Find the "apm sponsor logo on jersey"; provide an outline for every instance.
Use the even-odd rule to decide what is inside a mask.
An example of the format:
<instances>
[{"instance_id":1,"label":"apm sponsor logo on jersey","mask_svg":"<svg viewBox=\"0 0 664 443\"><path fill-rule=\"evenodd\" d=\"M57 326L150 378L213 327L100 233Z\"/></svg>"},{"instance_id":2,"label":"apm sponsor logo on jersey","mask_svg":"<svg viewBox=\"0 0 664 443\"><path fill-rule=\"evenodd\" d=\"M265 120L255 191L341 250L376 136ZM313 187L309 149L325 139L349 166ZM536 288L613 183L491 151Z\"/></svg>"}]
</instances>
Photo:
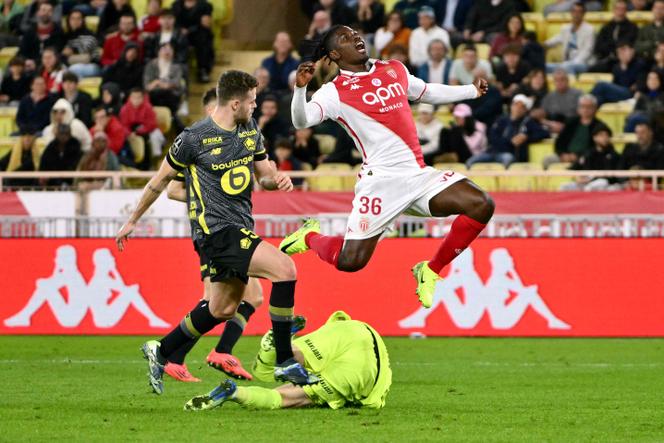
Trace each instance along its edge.
<instances>
[{"instance_id":1,"label":"apm sponsor logo on jersey","mask_svg":"<svg viewBox=\"0 0 664 443\"><path fill-rule=\"evenodd\" d=\"M406 95L402 85L398 81L385 86L380 86L373 92L367 92L362 95L363 102L371 106L380 104L381 108L378 111L382 113L403 107L403 103L401 102L388 105L386 103L392 99Z\"/></svg>"}]
</instances>

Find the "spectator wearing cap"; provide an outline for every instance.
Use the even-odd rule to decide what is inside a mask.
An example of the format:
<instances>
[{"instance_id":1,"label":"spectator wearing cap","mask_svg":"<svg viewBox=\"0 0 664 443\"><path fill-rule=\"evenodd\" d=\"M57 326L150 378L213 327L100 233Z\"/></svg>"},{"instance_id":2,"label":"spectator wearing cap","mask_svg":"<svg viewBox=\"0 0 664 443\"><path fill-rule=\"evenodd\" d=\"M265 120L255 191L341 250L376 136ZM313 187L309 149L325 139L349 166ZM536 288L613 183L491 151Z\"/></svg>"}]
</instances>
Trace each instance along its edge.
<instances>
[{"instance_id":1,"label":"spectator wearing cap","mask_svg":"<svg viewBox=\"0 0 664 443\"><path fill-rule=\"evenodd\" d=\"M569 87L569 78L567 73L564 69L559 69L554 72L553 76L554 90L549 92L542 101L542 107L546 115L545 118L552 121L562 122L577 115L577 106L579 99L582 95L581 91L575 88ZM562 126L553 131L559 132Z\"/></svg>"},{"instance_id":2,"label":"spectator wearing cap","mask_svg":"<svg viewBox=\"0 0 664 443\"><path fill-rule=\"evenodd\" d=\"M76 138L72 137L70 125L64 124L59 124L56 128L54 139L47 145L42 155L39 167L40 171L75 171L82 154L80 143ZM52 178L50 179L42 178L38 180L42 186L54 186L71 185L74 179L68 178Z\"/></svg>"},{"instance_id":3,"label":"spectator wearing cap","mask_svg":"<svg viewBox=\"0 0 664 443\"><path fill-rule=\"evenodd\" d=\"M442 123L436 118L434 112L435 110L433 105L426 103L420 103L417 108L418 114L415 122L417 134L424 158L425 163L431 165L435 156L439 153L439 144L440 134L443 127Z\"/></svg>"},{"instance_id":4,"label":"spectator wearing cap","mask_svg":"<svg viewBox=\"0 0 664 443\"><path fill-rule=\"evenodd\" d=\"M482 60L478 58L477 49L473 44L469 44L464 47L461 58L458 58L453 62L450 74L450 84L455 85L462 85L471 84L476 76L472 72L479 67L486 73L488 79L493 79L493 73L491 65L488 60Z\"/></svg>"},{"instance_id":5,"label":"spectator wearing cap","mask_svg":"<svg viewBox=\"0 0 664 443\"><path fill-rule=\"evenodd\" d=\"M97 132L92 139L92 146L90 152L84 154L78 164L77 170L82 172L91 171L120 171L120 163L117 156L108 148L108 137L102 132ZM79 190L84 191L103 188L108 180L90 179L77 179L76 183Z\"/></svg>"},{"instance_id":6,"label":"spectator wearing cap","mask_svg":"<svg viewBox=\"0 0 664 443\"><path fill-rule=\"evenodd\" d=\"M587 153L593 146L592 134L599 126L608 127L605 123L596 118L597 106L597 101L595 97L589 94L585 94L579 99L577 109L577 116L571 118L566 121L563 129L555 142L555 155L548 157L544 160L545 167L554 162L565 162L574 163L583 155Z\"/></svg>"},{"instance_id":7,"label":"spectator wearing cap","mask_svg":"<svg viewBox=\"0 0 664 443\"><path fill-rule=\"evenodd\" d=\"M664 145L655 140L652 126L646 122L641 122L636 125L635 131L637 139L637 143L630 143L625 146L622 157L621 169L631 169L635 168L649 170L664 169Z\"/></svg>"},{"instance_id":8,"label":"spectator wearing cap","mask_svg":"<svg viewBox=\"0 0 664 443\"><path fill-rule=\"evenodd\" d=\"M165 143L165 136L157 126L156 114L149 100L142 89L136 88L131 91L127 100L121 109L119 117L121 122L127 131L145 139L151 148L152 157L159 157L162 153L162 149Z\"/></svg>"},{"instance_id":9,"label":"spectator wearing cap","mask_svg":"<svg viewBox=\"0 0 664 443\"><path fill-rule=\"evenodd\" d=\"M359 24L359 27L363 34L368 35L374 35L384 22L385 16L385 8L381 1L375 0L358 0L353 10L355 18L354 20Z\"/></svg>"},{"instance_id":10,"label":"spectator wearing cap","mask_svg":"<svg viewBox=\"0 0 664 443\"><path fill-rule=\"evenodd\" d=\"M467 162L468 166L480 162L501 162L506 168L513 162L528 162L528 147L530 143L536 142L548 137L549 133L539 122L528 115L533 104L533 100L523 95L516 95L511 102L509 115L501 116L490 129L488 138L489 148L487 152L472 156Z\"/></svg>"},{"instance_id":11,"label":"spectator wearing cap","mask_svg":"<svg viewBox=\"0 0 664 443\"><path fill-rule=\"evenodd\" d=\"M637 90L637 83L646 71L646 64L640 59L635 57L635 51L632 45L628 41L618 43L617 53L618 63L615 64L612 71L613 75L613 82L599 82L592 88L591 92L597 99L599 107L603 104L625 100L632 98Z\"/></svg>"},{"instance_id":12,"label":"spectator wearing cap","mask_svg":"<svg viewBox=\"0 0 664 443\"><path fill-rule=\"evenodd\" d=\"M75 117L84 123L89 128L92 124L92 119L93 101L91 96L86 92L78 89L78 77L73 72L64 72L62 80L62 90L60 97L65 99L71 104Z\"/></svg>"},{"instance_id":13,"label":"spectator wearing cap","mask_svg":"<svg viewBox=\"0 0 664 443\"><path fill-rule=\"evenodd\" d=\"M173 49L170 43L163 43L159 50L159 55L157 59L151 61L145 68L143 79L144 89L149 92L150 102L155 106L167 106L175 117L182 98L183 90L183 71L182 66L173 62Z\"/></svg>"},{"instance_id":14,"label":"spectator wearing cap","mask_svg":"<svg viewBox=\"0 0 664 443\"><path fill-rule=\"evenodd\" d=\"M505 18L515 12L515 8L511 0L476 0L469 12L465 23L463 35L465 40L476 42L492 42L496 35L503 30Z\"/></svg>"},{"instance_id":15,"label":"spectator wearing cap","mask_svg":"<svg viewBox=\"0 0 664 443\"><path fill-rule=\"evenodd\" d=\"M64 37L59 21L54 18L54 9L53 5L47 2L34 2L37 4L36 23L29 26L21 39L19 50L19 54L26 59L29 67L34 66L44 48L49 47L54 47L58 51L62 50L64 43Z\"/></svg>"},{"instance_id":16,"label":"spectator wearing cap","mask_svg":"<svg viewBox=\"0 0 664 443\"><path fill-rule=\"evenodd\" d=\"M135 16L135 12L130 4L129 0L112 0L107 1L101 13L98 26L98 33L102 39L107 33L116 31L122 16L128 15Z\"/></svg>"},{"instance_id":17,"label":"spectator wearing cap","mask_svg":"<svg viewBox=\"0 0 664 443\"><path fill-rule=\"evenodd\" d=\"M418 67L426 63L428 59L428 48L431 41L436 40L441 40L448 50L451 49L450 39L448 32L436 24L436 19L434 9L428 6L421 8L418 14L418 19L419 27L412 31L409 41L409 58L410 62L413 66Z\"/></svg>"},{"instance_id":18,"label":"spectator wearing cap","mask_svg":"<svg viewBox=\"0 0 664 443\"><path fill-rule=\"evenodd\" d=\"M50 110L55 101L54 96L50 95L47 90L44 78L37 76L32 79L30 93L23 97L19 104L16 117L16 122L19 129L22 133L33 131L40 133L49 123Z\"/></svg>"},{"instance_id":19,"label":"spectator wearing cap","mask_svg":"<svg viewBox=\"0 0 664 443\"><path fill-rule=\"evenodd\" d=\"M588 23L584 21L585 11L584 3L576 2L571 9L571 23L562 26L559 33L546 41L544 46L549 49L562 45L563 55L563 62L559 63L547 63L547 71L552 72L559 68L563 69L569 73L574 74L585 72L593 61L593 50L595 43L595 35L594 28Z\"/></svg>"},{"instance_id":20,"label":"spectator wearing cap","mask_svg":"<svg viewBox=\"0 0 664 443\"><path fill-rule=\"evenodd\" d=\"M652 6L653 18L653 22L640 27L635 47L638 55L646 60L651 60L658 44L664 41L664 0L655 0Z\"/></svg>"},{"instance_id":21,"label":"spectator wearing cap","mask_svg":"<svg viewBox=\"0 0 664 443\"><path fill-rule=\"evenodd\" d=\"M276 34L273 44L273 54L262 61L261 66L269 72L270 77L269 88L278 93L288 90L288 78L291 72L296 71L299 61L292 56L293 47L290 35L287 32L283 31Z\"/></svg>"},{"instance_id":22,"label":"spectator wearing cap","mask_svg":"<svg viewBox=\"0 0 664 443\"><path fill-rule=\"evenodd\" d=\"M144 42L145 60L151 60L158 57L159 46L164 43L170 43L174 51L174 62L182 65L186 65L188 57L188 42L186 37L180 28L176 27L176 19L171 9L163 9L160 14L159 21L160 29L155 33L146 38Z\"/></svg>"},{"instance_id":23,"label":"spectator wearing cap","mask_svg":"<svg viewBox=\"0 0 664 443\"><path fill-rule=\"evenodd\" d=\"M510 44L504 48L501 62L496 69L496 84L505 102L509 103L522 81L527 76L531 69L529 65L521 59L521 46L514 44Z\"/></svg>"},{"instance_id":24,"label":"spectator wearing cap","mask_svg":"<svg viewBox=\"0 0 664 443\"><path fill-rule=\"evenodd\" d=\"M478 121L473 117L471 108L467 104L461 103L455 106L453 111L454 121L450 127L442 130L440 136L440 146L444 156L443 161L452 162L459 162L466 163L471 156L478 156L486 152L487 147L486 126L482 122Z\"/></svg>"},{"instance_id":25,"label":"spectator wearing cap","mask_svg":"<svg viewBox=\"0 0 664 443\"><path fill-rule=\"evenodd\" d=\"M288 137L288 126L278 117L278 100L275 95L270 95L265 97L261 105L261 114L257 121L259 129L264 137L267 150L271 154L275 146L277 139Z\"/></svg>"},{"instance_id":26,"label":"spectator wearing cap","mask_svg":"<svg viewBox=\"0 0 664 443\"><path fill-rule=\"evenodd\" d=\"M593 145L588 152L580 156L579 159L569 168L575 170L615 170L620 169L621 161L621 156L616 152L614 147L611 142L612 131L607 127L599 126L593 129L592 135ZM618 190L622 187L618 184L619 180L613 177L578 177L573 181L560 186L562 190L584 190L588 191L603 190Z\"/></svg>"},{"instance_id":27,"label":"spectator wearing cap","mask_svg":"<svg viewBox=\"0 0 664 443\"><path fill-rule=\"evenodd\" d=\"M134 42L130 40L125 47L119 60L113 64L107 67L102 77L104 84L109 83L117 84L122 92L126 95L133 88L143 86L143 77L144 67L140 60L139 46Z\"/></svg>"},{"instance_id":28,"label":"spectator wearing cap","mask_svg":"<svg viewBox=\"0 0 664 443\"><path fill-rule=\"evenodd\" d=\"M71 104L65 98L59 98L54 104L50 114L50 124L44 128L42 136L44 143L48 144L56 138L57 133L59 126L64 124L69 126L72 137L78 140L82 151L86 152L90 150L91 142L92 138L86 125L81 121L75 117Z\"/></svg>"},{"instance_id":29,"label":"spectator wearing cap","mask_svg":"<svg viewBox=\"0 0 664 443\"><path fill-rule=\"evenodd\" d=\"M65 46L62 51L63 59L69 67L68 70L83 78L99 76L101 72L100 68L98 64L100 53L100 48L97 38L90 29L86 26L83 13L78 10L74 10L67 16L67 28L64 36Z\"/></svg>"},{"instance_id":30,"label":"spectator wearing cap","mask_svg":"<svg viewBox=\"0 0 664 443\"><path fill-rule=\"evenodd\" d=\"M0 104L4 105L17 106L19 102L25 95L29 93L32 76L25 72L24 62L23 58L19 56L15 56L10 60L9 65L0 85Z\"/></svg>"},{"instance_id":31,"label":"spectator wearing cap","mask_svg":"<svg viewBox=\"0 0 664 443\"><path fill-rule=\"evenodd\" d=\"M108 35L105 40L103 47L103 54L101 60L101 66L107 67L117 62L121 57L128 42L132 42L137 45L139 54L139 60L142 60L142 43L138 30L136 29L135 16L131 14L123 14L120 18L118 32Z\"/></svg>"},{"instance_id":32,"label":"spectator wearing cap","mask_svg":"<svg viewBox=\"0 0 664 443\"><path fill-rule=\"evenodd\" d=\"M209 81L209 75L213 66L215 57L214 50L214 36L212 32L212 14L213 8L211 4L205 0L177 0L172 4L172 9L176 19L176 23L186 36L190 47L193 47L195 52L198 71L198 79L204 83Z\"/></svg>"},{"instance_id":33,"label":"spectator wearing cap","mask_svg":"<svg viewBox=\"0 0 664 443\"><path fill-rule=\"evenodd\" d=\"M628 42L633 45L637 39L638 33L638 26L629 20L627 16L628 5L628 1L624 0L616 0L613 6L613 15L612 20L602 26L597 36L593 52L595 59L595 63L590 70L596 72L610 72L617 61L616 52L617 46L619 42Z\"/></svg>"},{"instance_id":34,"label":"spectator wearing cap","mask_svg":"<svg viewBox=\"0 0 664 443\"><path fill-rule=\"evenodd\" d=\"M286 138L280 138L275 141L273 152L276 164L279 171L299 171L303 170L302 162L294 156L294 151L291 142ZM304 183L304 178L293 178L293 186L300 186Z\"/></svg>"},{"instance_id":35,"label":"spectator wearing cap","mask_svg":"<svg viewBox=\"0 0 664 443\"><path fill-rule=\"evenodd\" d=\"M416 29L419 25L419 13L423 7L434 8L434 2L430 0L400 0L394 4L393 11L401 14L405 26L410 29Z\"/></svg>"},{"instance_id":36,"label":"spectator wearing cap","mask_svg":"<svg viewBox=\"0 0 664 443\"><path fill-rule=\"evenodd\" d=\"M384 26L377 30L374 37L374 45L375 49L379 54L381 59L387 59L392 45L401 45L406 48L408 48L409 41L412 30L404 25L403 18L399 12L394 11L387 15Z\"/></svg>"},{"instance_id":37,"label":"spectator wearing cap","mask_svg":"<svg viewBox=\"0 0 664 443\"><path fill-rule=\"evenodd\" d=\"M428 83L436 83L449 84L449 80L452 62L447 56L447 48L442 40L433 40L429 43L428 52L428 60L417 69L417 76Z\"/></svg>"}]
</instances>

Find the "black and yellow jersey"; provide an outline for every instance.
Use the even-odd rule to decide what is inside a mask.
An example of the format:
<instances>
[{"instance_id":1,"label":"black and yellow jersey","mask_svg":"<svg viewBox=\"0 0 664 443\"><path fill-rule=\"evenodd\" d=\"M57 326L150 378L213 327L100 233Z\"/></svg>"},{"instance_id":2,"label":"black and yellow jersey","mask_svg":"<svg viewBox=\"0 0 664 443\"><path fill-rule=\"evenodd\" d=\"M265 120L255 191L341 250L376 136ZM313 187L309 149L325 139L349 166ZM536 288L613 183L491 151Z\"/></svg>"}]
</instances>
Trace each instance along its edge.
<instances>
[{"instance_id":1,"label":"black and yellow jersey","mask_svg":"<svg viewBox=\"0 0 664 443\"><path fill-rule=\"evenodd\" d=\"M228 226L237 226L241 228L253 229L251 193L253 186L253 162L263 160L267 158L261 134L254 119L244 125L238 125L234 131L223 130L209 116L185 129L174 141L167 156L167 160L174 169L183 172L188 194L188 210L195 232L191 232L195 238L212 234Z\"/></svg>"}]
</instances>

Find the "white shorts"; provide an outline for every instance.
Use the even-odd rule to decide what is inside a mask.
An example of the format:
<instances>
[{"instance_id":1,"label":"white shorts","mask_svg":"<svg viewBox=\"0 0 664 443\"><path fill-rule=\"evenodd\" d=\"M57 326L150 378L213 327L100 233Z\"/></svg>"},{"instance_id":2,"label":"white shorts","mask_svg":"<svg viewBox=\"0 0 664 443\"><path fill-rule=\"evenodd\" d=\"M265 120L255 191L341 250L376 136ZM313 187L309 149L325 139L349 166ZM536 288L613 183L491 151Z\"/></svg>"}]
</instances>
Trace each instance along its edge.
<instances>
[{"instance_id":1,"label":"white shorts","mask_svg":"<svg viewBox=\"0 0 664 443\"><path fill-rule=\"evenodd\" d=\"M353 209L349 217L345 238L350 240L371 238L382 233L391 225L398 216L404 213L425 217L432 217L429 208L429 201L436 195L453 184L467 177L457 172L437 170L431 167L426 167L411 175L369 175L365 173L355 186L355 197L353 201Z\"/></svg>"}]
</instances>

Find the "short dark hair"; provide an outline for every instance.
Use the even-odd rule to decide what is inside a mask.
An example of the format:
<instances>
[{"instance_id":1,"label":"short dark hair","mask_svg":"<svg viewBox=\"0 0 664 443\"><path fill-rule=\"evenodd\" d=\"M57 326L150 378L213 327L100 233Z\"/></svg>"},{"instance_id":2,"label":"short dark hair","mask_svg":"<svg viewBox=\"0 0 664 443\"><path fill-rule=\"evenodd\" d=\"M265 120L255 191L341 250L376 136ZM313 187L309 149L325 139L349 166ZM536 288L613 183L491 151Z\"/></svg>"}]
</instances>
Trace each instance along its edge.
<instances>
[{"instance_id":1,"label":"short dark hair","mask_svg":"<svg viewBox=\"0 0 664 443\"><path fill-rule=\"evenodd\" d=\"M23 66L25 65L25 61L24 58L18 55L12 57L9 62L8 65L11 66Z\"/></svg>"},{"instance_id":2,"label":"short dark hair","mask_svg":"<svg viewBox=\"0 0 664 443\"><path fill-rule=\"evenodd\" d=\"M652 124L648 121L647 121L643 120L645 121L640 121L636 123L635 127L642 126L646 126L649 130L653 131L653 128Z\"/></svg>"},{"instance_id":3,"label":"short dark hair","mask_svg":"<svg viewBox=\"0 0 664 443\"><path fill-rule=\"evenodd\" d=\"M108 112L105 106L99 106L95 108L93 112L93 115L97 113L97 112L104 111L107 115L108 113Z\"/></svg>"},{"instance_id":4,"label":"short dark hair","mask_svg":"<svg viewBox=\"0 0 664 443\"><path fill-rule=\"evenodd\" d=\"M129 94L138 93L144 94L146 92L140 87L134 87L130 89Z\"/></svg>"},{"instance_id":5,"label":"short dark hair","mask_svg":"<svg viewBox=\"0 0 664 443\"><path fill-rule=\"evenodd\" d=\"M284 148L292 150L293 146L291 142L288 138L284 137L280 137L276 140L275 144L275 148Z\"/></svg>"},{"instance_id":6,"label":"short dark hair","mask_svg":"<svg viewBox=\"0 0 664 443\"><path fill-rule=\"evenodd\" d=\"M167 16L174 16L174 13L172 9L170 8L165 8L159 13L160 17Z\"/></svg>"},{"instance_id":7,"label":"short dark hair","mask_svg":"<svg viewBox=\"0 0 664 443\"><path fill-rule=\"evenodd\" d=\"M121 14L120 19L121 19L124 17L129 17L133 19L134 23L136 23L136 17L134 13L132 12L125 12Z\"/></svg>"},{"instance_id":8,"label":"short dark hair","mask_svg":"<svg viewBox=\"0 0 664 443\"><path fill-rule=\"evenodd\" d=\"M603 124L599 124L601 125L596 125L592 132L592 136L593 136L601 132L605 132L610 136L608 137L612 137L612 130L607 126Z\"/></svg>"},{"instance_id":9,"label":"short dark hair","mask_svg":"<svg viewBox=\"0 0 664 443\"><path fill-rule=\"evenodd\" d=\"M278 106L278 100L277 96L270 94L263 98L263 100L261 104L267 102L273 102L277 104Z\"/></svg>"},{"instance_id":10,"label":"short dark hair","mask_svg":"<svg viewBox=\"0 0 664 443\"><path fill-rule=\"evenodd\" d=\"M70 71L66 71L63 75L62 78L62 82L72 82L78 84L79 80L78 76L74 73Z\"/></svg>"},{"instance_id":11,"label":"short dark hair","mask_svg":"<svg viewBox=\"0 0 664 443\"><path fill-rule=\"evenodd\" d=\"M301 45L301 51L302 61L310 61L315 62L323 58L328 57L330 52L335 49L335 42L334 37L336 36L336 32L344 26L342 25L334 25L325 32L320 38L311 40L304 40Z\"/></svg>"},{"instance_id":12,"label":"short dark hair","mask_svg":"<svg viewBox=\"0 0 664 443\"><path fill-rule=\"evenodd\" d=\"M202 103L203 107L207 106L210 102L215 101L216 101L217 97L217 92L216 88L209 88L204 94L202 98Z\"/></svg>"},{"instance_id":13,"label":"short dark hair","mask_svg":"<svg viewBox=\"0 0 664 443\"><path fill-rule=\"evenodd\" d=\"M476 46L472 43L466 43L464 47L463 46L463 51L470 51L477 52L477 50Z\"/></svg>"},{"instance_id":14,"label":"short dark hair","mask_svg":"<svg viewBox=\"0 0 664 443\"><path fill-rule=\"evenodd\" d=\"M234 98L243 98L252 89L257 87L258 83L255 77L245 72L237 70L229 70L220 76L217 86L217 96L220 103L223 104Z\"/></svg>"},{"instance_id":15,"label":"short dark hair","mask_svg":"<svg viewBox=\"0 0 664 443\"><path fill-rule=\"evenodd\" d=\"M580 1L577 1L573 3L572 7L578 7L582 8L583 11L586 12L586 7L584 3Z\"/></svg>"},{"instance_id":16,"label":"short dark hair","mask_svg":"<svg viewBox=\"0 0 664 443\"><path fill-rule=\"evenodd\" d=\"M514 43L510 43L506 45L502 51L502 55L511 54L521 55L522 51L521 45Z\"/></svg>"}]
</instances>

